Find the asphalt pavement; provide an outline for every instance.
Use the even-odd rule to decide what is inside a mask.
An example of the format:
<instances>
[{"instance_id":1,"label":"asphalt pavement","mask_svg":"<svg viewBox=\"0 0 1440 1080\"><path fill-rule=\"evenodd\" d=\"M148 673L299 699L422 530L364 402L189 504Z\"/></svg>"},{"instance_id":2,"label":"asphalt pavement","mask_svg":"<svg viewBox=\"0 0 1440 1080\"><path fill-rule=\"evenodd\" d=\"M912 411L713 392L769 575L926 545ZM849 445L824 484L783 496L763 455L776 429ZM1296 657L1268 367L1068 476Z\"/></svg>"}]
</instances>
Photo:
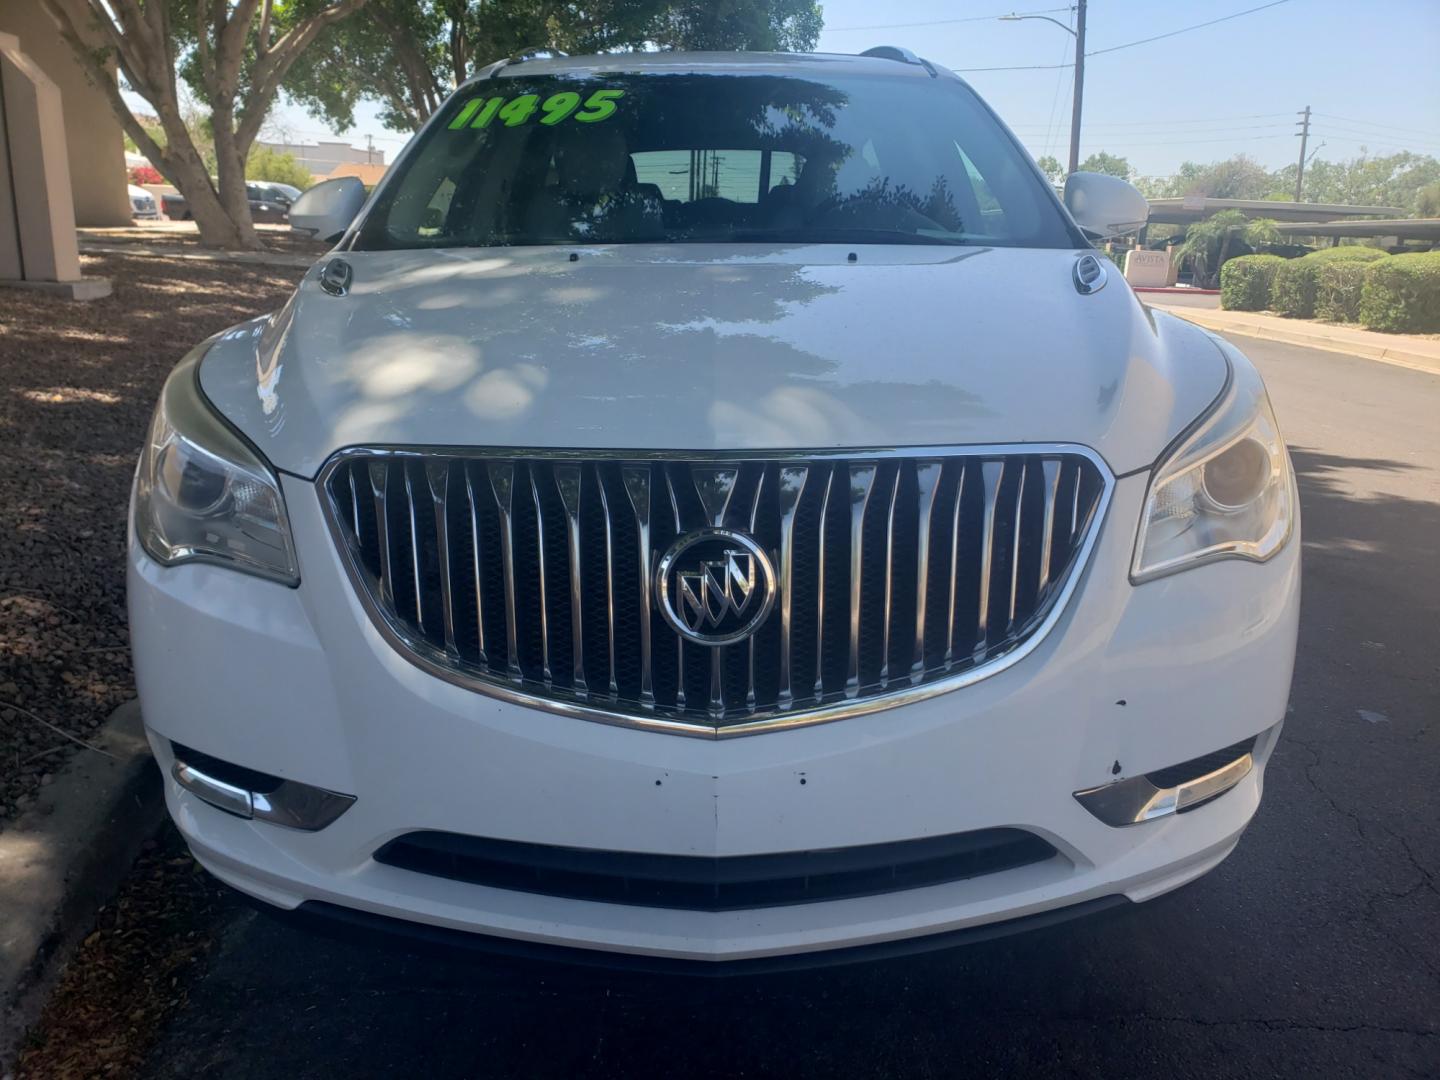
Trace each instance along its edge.
<instances>
[{"instance_id":1,"label":"asphalt pavement","mask_svg":"<svg viewBox=\"0 0 1440 1080\"><path fill-rule=\"evenodd\" d=\"M719 982L602 974L487 961L451 962L316 939L239 908L227 909L212 962L162 1032L144 1075L159 1078L682 1076L1207 1076L1432 1077L1440 1075L1440 609L1440 377L1341 355L1236 337L1264 371L1299 473L1304 519L1305 597L1291 716L1269 771L1263 808L1235 854L1211 875L1171 896L1115 916L922 958L784 976Z\"/></svg>"}]
</instances>

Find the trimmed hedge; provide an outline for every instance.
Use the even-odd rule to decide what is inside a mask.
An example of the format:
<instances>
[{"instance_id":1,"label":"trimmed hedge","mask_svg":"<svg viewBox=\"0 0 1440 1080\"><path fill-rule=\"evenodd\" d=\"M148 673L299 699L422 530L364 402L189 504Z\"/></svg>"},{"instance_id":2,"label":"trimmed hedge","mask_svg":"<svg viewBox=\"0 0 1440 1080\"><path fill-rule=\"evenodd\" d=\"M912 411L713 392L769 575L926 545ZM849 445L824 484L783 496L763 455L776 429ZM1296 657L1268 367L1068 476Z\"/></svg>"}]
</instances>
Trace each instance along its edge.
<instances>
[{"instance_id":1,"label":"trimmed hedge","mask_svg":"<svg viewBox=\"0 0 1440 1080\"><path fill-rule=\"evenodd\" d=\"M1385 331L1419 333L1440 332L1440 250L1391 256L1367 266L1359 309L1359 319L1368 328Z\"/></svg>"},{"instance_id":2,"label":"trimmed hedge","mask_svg":"<svg viewBox=\"0 0 1440 1080\"><path fill-rule=\"evenodd\" d=\"M1358 261L1352 260L1332 260L1321 267L1318 276L1315 306L1316 318L1338 322L1351 323L1359 321L1359 311L1363 287L1369 267L1380 261Z\"/></svg>"},{"instance_id":3,"label":"trimmed hedge","mask_svg":"<svg viewBox=\"0 0 1440 1080\"><path fill-rule=\"evenodd\" d=\"M1288 262L1277 270L1271 288L1271 306L1278 313L1289 317L1314 318L1319 274L1322 267L1328 263L1340 261L1371 261L1387 257L1385 253L1377 249L1357 246L1347 246L1321 250Z\"/></svg>"},{"instance_id":4,"label":"trimmed hedge","mask_svg":"<svg viewBox=\"0 0 1440 1080\"><path fill-rule=\"evenodd\" d=\"M1277 270L1288 261L1275 254L1255 254L1228 259L1220 268L1221 307L1228 310L1260 311L1270 308L1271 286Z\"/></svg>"}]
</instances>

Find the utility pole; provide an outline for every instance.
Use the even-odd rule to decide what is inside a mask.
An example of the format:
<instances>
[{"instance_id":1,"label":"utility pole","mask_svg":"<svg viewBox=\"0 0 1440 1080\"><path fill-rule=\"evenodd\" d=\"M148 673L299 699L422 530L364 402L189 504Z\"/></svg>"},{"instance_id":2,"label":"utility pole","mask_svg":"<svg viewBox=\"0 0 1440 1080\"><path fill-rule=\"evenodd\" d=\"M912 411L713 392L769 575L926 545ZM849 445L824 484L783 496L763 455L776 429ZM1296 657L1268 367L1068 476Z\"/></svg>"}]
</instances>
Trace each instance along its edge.
<instances>
[{"instance_id":1,"label":"utility pole","mask_svg":"<svg viewBox=\"0 0 1440 1080\"><path fill-rule=\"evenodd\" d=\"M1086 0L1077 0L1077 20L1075 38L1074 82L1072 99L1072 116L1068 171L1071 175L1078 170L1079 158L1084 72L1086 25Z\"/></svg>"},{"instance_id":2,"label":"utility pole","mask_svg":"<svg viewBox=\"0 0 1440 1080\"><path fill-rule=\"evenodd\" d=\"M1296 124L1302 130L1297 133L1301 139L1295 190L1295 202L1302 202L1303 183L1305 166L1307 161L1307 148L1311 115L1311 108L1308 104L1302 112L1298 113L1303 119Z\"/></svg>"},{"instance_id":3,"label":"utility pole","mask_svg":"<svg viewBox=\"0 0 1440 1080\"><path fill-rule=\"evenodd\" d=\"M367 135L367 164L373 164L373 135Z\"/></svg>"}]
</instances>

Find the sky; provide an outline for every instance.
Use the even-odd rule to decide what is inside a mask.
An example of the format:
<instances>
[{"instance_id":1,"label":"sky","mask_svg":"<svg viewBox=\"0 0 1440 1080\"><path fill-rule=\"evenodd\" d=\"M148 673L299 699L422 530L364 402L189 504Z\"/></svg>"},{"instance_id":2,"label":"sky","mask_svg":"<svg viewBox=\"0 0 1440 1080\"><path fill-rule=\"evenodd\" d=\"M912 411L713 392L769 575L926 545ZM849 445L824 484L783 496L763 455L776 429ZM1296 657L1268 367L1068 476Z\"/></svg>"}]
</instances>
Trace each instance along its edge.
<instances>
[{"instance_id":1,"label":"sky","mask_svg":"<svg viewBox=\"0 0 1440 1080\"><path fill-rule=\"evenodd\" d=\"M1167 3L1156 0L1089 0L1086 53L1114 49L1086 59L1081 157L1100 150L1124 156L1141 176L1169 176L1185 160L1208 162L1244 152L1273 169L1298 159L1297 113L1308 104L1313 110L1310 150L1331 161L1407 150L1440 155L1440 0L1287 0L1221 23L1130 47L1116 48L1257 7L1267 0L1210 0L1204 3ZM854 53L879 44L901 45L962 74L1038 157L1049 153L1064 163L1068 150L1073 73L1071 67L1075 39L1045 20L999 21L998 14L1036 12L1073 25L1073 11L1060 0L914 0L881 5L865 0L822 0L825 25L817 50ZM267 129L303 142L340 137L363 147L368 134L390 161L408 137L382 128L373 106L361 104L355 129L336 134L296 105L279 102Z\"/></svg>"}]
</instances>

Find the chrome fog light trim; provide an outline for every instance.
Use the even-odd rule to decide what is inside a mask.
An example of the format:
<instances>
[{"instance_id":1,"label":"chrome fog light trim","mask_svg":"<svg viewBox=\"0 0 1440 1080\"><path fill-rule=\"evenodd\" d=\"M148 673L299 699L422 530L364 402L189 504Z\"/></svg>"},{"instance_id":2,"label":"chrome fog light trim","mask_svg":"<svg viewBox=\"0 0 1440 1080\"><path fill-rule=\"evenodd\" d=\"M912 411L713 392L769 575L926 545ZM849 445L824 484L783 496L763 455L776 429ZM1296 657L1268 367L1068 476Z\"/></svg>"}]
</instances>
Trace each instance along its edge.
<instances>
[{"instance_id":1,"label":"chrome fog light trim","mask_svg":"<svg viewBox=\"0 0 1440 1080\"><path fill-rule=\"evenodd\" d=\"M289 780L282 781L274 790L264 792L254 791L226 782L177 758L172 767L172 776L181 787L209 805L233 815L302 831L317 831L331 824L355 801L355 797Z\"/></svg>"},{"instance_id":2,"label":"chrome fog light trim","mask_svg":"<svg viewBox=\"0 0 1440 1080\"><path fill-rule=\"evenodd\" d=\"M1240 782L1253 768L1253 755L1247 752L1238 758L1212 771L1171 787L1158 787L1145 775L1073 793L1077 800L1105 824L1115 827L1128 826L1174 814L1222 794Z\"/></svg>"}]
</instances>

